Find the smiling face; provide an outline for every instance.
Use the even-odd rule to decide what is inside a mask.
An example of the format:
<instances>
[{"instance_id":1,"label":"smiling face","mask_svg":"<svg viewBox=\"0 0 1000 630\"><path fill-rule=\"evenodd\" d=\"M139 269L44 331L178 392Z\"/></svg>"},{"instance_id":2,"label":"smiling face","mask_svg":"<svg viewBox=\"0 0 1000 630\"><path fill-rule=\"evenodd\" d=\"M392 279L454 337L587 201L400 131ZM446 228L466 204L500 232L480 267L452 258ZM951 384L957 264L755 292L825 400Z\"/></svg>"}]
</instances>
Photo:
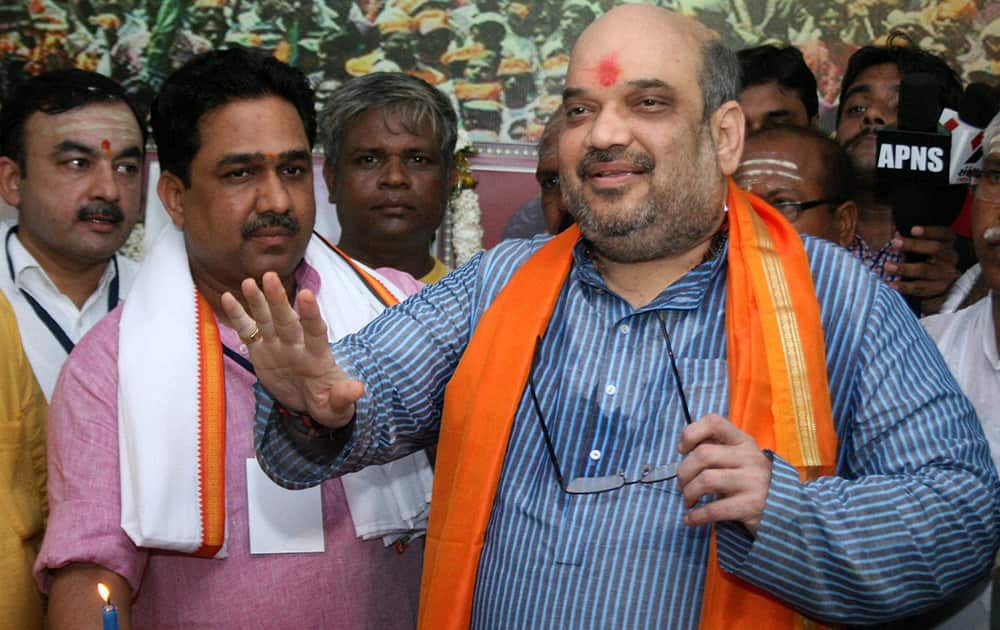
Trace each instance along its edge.
<instances>
[{"instance_id":1,"label":"smiling face","mask_svg":"<svg viewBox=\"0 0 1000 630\"><path fill-rule=\"evenodd\" d=\"M310 147L301 118L289 102L274 96L234 101L206 113L198 123L200 146L190 165L190 186L186 188L174 174L164 172L157 189L175 224L183 229L190 267L196 283L237 292L241 281L247 277L259 278L267 271L275 271L287 282L302 259L313 226L315 211Z\"/></svg>"},{"instance_id":2,"label":"smiling face","mask_svg":"<svg viewBox=\"0 0 1000 630\"><path fill-rule=\"evenodd\" d=\"M413 129L409 124L409 117L394 109L372 108L360 115L348 127L334 165L329 158L324 167L324 175L330 194L330 200L336 204L341 230L341 244L352 256L377 246L379 242L404 241L428 248L443 218L448 199L449 179L439 142L428 120L423 120Z\"/></svg>"},{"instance_id":3,"label":"smiling face","mask_svg":"<svg viewBox=\"0 0 1000 630\"><path fill-rule=\"evenodd\" d=\"M573 52L564 93L565 125L559 141L560 179L569 209L596 252L616 262L637 262L675 256L689 250L707 237L721 219L725 188L724 170L733 171L739 155L731 156L729 137L722 153L716 148L721 110L739 115L739 149L742 142L742 117L737 107L719 109L708 124L703 121L703 100L698 80L706 34L698 24L645 5L623 5L605 15L584 32ZM725 165L719 163L723 152Z\"/></svg>"},{"instance_id":4,"label":"smiling face","mask_svg":"<svg viewBox=\"0 0 1000 630\"><path fill-rule=\"evenodd\" d=\"M841 95L842 107L837 129L837 139L845 147L860 174L866 174L874 171L876 156L875 130L898 122L899 90L901 77L898 67L891 62L871 66L860 72L852 85Z\"/></svg>"},{"instance_id":5,"label":"smiling face","mask_svg":"<svg viewBox=\"0 0 1000 630\"><path fill-rule=\"evenodd\" d=\"M143 157L142 136L134 114L125 103L90 104L54 116L36 111L24 124L25 161L23 170L9 158L0 158L0 174L5 200L19 210L19 239L40 261L53 260L70 267L103 264L121 247L136 221L140 207Z\"/></svg>"}]
</instances>

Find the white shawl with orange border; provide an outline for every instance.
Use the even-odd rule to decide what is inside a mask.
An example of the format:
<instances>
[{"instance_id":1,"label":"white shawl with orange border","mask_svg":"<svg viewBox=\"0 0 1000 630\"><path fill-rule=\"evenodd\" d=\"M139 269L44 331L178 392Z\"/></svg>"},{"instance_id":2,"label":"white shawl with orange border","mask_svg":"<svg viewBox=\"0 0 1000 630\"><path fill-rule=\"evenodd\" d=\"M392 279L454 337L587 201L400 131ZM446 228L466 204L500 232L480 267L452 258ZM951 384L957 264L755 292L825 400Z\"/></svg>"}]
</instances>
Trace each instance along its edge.
<instances>
[{"instance_id":1,"label":"white shawl with orange border","mask_svg":"<svg viewBox=\"0 0 1000 630\"><path fill-rule=\"evenodd\" d=\"M222 348L215 316L191 278L182 231L167 225L142 265L122 312L119 336L119 447L122 506L121 526L136 545L208 557L225 558L226 499L225 494L225 386ZM361 471L357 480L343 483L357 531L415 536L424 533L432 476L426 455L421 451L377 470ZM343 256L317 236L312 237L304 259L319 273L325 288L316 295L332 340L357 331L394 301L404 298L401 292L377 273Z\"/></svg>"}]
</instances>

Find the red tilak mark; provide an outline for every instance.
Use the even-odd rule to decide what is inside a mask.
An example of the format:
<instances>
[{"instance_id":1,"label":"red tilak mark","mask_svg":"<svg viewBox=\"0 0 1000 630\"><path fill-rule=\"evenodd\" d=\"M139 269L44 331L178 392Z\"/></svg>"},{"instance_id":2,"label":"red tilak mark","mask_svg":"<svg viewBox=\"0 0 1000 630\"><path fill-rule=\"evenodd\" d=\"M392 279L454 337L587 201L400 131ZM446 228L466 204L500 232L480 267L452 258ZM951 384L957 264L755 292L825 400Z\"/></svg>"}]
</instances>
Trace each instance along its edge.
<instances>
[{"instance_id":1,"label":"red tilak mark","mask_svg":"<svg viewBox=\"0 0 1000 630\"><path fill-rule=\"evenodd\" d=\"M111 144L109 140L104 138L101 142L101 149L105 152L110 152L111 148Z\"/></svg>"},{"instance_id":2,"label":"red tilak mark","mask_svg":"<svg viewBox=\"0 0 1000 630\"><path fill-rule=\"evenodd\" d=\"M275 154L270 152L266 153L266 155L267 161L274 161L275 157Z\"/></svg>"},{"instance_id":3,"label":"red tilak mark","mask_svg":"<svg viewBox=\"0 0 1000 630\"><path fill-rule=\"evenodd\" d=\"M612 53L603 58L598 64L596 72L599 83L603 87L609 87L617 82L621 72L621 68L617 62L616 55Z\"/></svg>"}]
</instances>

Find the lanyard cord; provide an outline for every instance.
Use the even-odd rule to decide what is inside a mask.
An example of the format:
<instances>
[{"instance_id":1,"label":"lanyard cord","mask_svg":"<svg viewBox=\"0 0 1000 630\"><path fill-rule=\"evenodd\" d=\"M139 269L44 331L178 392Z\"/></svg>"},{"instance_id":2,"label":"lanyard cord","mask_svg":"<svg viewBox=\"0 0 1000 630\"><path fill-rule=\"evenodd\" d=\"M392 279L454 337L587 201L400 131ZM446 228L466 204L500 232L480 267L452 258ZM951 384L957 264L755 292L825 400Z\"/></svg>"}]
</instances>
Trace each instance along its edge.
<instances>
[{"instance_id":1,"label":"lanyard cord","mask_svg":"<svg viewBox=\"0 0 1000 630\"><path fill-rule=\"evenodd\" d=\"M75 345L55 320L41 304L23 288L18 289L38 317L68 354L72 351ZM112 256L115 273L110 285L108 300L108 313L117 306L119 299L119 270L116 256ZM17 231L18 226L14 225L8 231L5 238L5 252L9 272L12 283L16 284L12 259L9 250L9 242L11 238Z\"/></svg>"}]
</instances>

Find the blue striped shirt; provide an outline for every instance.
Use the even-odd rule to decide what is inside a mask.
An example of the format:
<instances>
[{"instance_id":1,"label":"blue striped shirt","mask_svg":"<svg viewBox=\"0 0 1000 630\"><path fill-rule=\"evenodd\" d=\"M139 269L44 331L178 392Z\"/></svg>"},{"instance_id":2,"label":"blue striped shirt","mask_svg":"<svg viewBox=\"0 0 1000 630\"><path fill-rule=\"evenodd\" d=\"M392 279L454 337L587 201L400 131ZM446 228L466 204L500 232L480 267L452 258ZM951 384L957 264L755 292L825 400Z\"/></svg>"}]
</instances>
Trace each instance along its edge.
<instances>
[{"instance_id":1,"label":"blue striped shirt","mask_svg":"<svg viewBox=\"0 0 1000 630\"><path fill-rule=\"evenodd\" d=\"M989 570L998 542L998 481L977 419L934 346L898 295L864 269L845 251L808 237L806 246L822 312L833 414L840 443L836 476L800 484L795 469L776 453L766 509L755 539L736 522L717 525L722 568L771 593L810 616L835 623L866 623L910 614L930 606ZM684 503L675 481L633 485L601 495L571 496L559 489L534 409L526 393L516 414L480 562L473 607L474 628L696 628L699 621L711 528L683 525ZM666 322L692 417L729 412L724 314L726 256L719 256L695 268L639 310L608 290L581 242L541 346L533 378L560 463L567 478L624 473L634 479L641 465L679 461L677 446L685 421L659 318ZM546 240L504 242L375 320L364 331L333 345L337 363L366 384L349 444L334 452L298 451L266 394L260 394L255 433L262 467L279 483L292 488L309 487L328 477L400 456L436 440L446 385L479 318L519 266Z\"/></svg>"}]
</instances>

